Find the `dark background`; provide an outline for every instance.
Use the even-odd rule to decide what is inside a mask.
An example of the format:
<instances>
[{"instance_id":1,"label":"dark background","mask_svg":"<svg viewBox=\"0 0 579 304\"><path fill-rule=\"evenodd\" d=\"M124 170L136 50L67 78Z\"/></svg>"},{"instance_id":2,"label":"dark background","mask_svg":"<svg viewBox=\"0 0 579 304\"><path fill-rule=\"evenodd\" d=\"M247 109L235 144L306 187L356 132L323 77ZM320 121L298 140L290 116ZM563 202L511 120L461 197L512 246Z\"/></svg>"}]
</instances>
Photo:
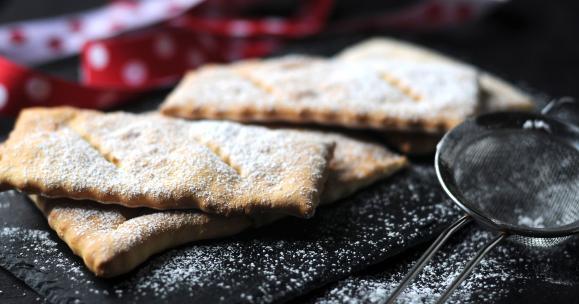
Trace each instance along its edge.
<instances>
[{"instance_id":1,"label":"dark background","mask_svg":"<svg viewBox=\"0 0 579 304\"><path fill-rule=\"evenodd\" d=\"M579 67L579 1L565 1L519 0L506 2L481 20L443 31L421 32L396 32L388 30L375 30L357 33L337 34L327 34L289 43L284 52L293 51L331 54L350 44L371 36L388 35L420 43L479 66L497 74L519 85L533 93L552 98L566 96L579 97L579 89L576 72ZM72 0L18 0L0 0L0 24L15 21L73 12L102 4L105 1L91 0L76 1ZM0 303L25 303L42 301L38 296L10 274L0 268ZM333 16L333 21L354 13L358 14L373 10L378 6L397 6L404 1L355 1L343 0ZM38 68L68 79L76 79L77 68L76 59L67 59ZM166 93L156 92L134 102L136 107L141 103L157 102ZM0 117L0 139L11 128L12 120Z\"/></svg>"}]
</instances>

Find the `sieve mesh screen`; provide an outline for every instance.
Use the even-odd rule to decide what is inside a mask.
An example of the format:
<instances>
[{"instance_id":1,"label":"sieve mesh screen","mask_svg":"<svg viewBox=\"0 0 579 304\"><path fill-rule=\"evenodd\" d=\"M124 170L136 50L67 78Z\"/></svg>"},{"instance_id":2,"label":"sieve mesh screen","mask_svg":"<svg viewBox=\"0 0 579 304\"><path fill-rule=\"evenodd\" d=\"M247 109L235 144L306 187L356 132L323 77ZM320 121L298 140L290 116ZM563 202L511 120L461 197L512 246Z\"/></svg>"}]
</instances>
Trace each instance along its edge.
<instances>
[{"instance_id":1,"label":"sieve mesh screen","mask_svg":"<svg viewBox=\"0 0 579 304\"><path fill-rule=\"evenodd\" d=\"M500 222L534 228L554 228L574 223L579 221L579 153L565 144L558 141L544 132L512 129L507 129L490 133L467 145L458 153L455 165L454 178L457 186L470 205Z\"/></svg>"}]
</instances>

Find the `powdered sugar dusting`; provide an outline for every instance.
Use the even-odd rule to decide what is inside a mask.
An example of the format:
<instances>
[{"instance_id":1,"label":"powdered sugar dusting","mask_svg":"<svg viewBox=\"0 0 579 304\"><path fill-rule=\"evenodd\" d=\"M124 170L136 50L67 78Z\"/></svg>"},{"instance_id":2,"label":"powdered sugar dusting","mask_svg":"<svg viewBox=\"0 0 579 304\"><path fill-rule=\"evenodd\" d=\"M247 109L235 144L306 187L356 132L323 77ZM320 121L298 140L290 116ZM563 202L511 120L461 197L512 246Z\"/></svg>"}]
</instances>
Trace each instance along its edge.
<instances>
[{"instance_id":1,"label":"powdered sugar dusting","mask_svg":"<svg viewBox=\"0 0 579 304\"><path fill-rule=\"evenodd\" d=\"M193 210L173 211L158 211L142 208L127 208L113 204L105 205L87 201L81 203L65 199L47 199L37 196L32 197L48 219L50 225L73 250L84 259L90 270L101 275L112 276L127 272L141 263L152 254L189 242L235 234L250 227L257 222L269 221L269 217L221 217ZM334 155L331 161L323 199L327 204L343 197L373 181L391 174L399 169L404 162L404 158L396 155L379 145L353 139L342 135L304 130L296 131L297 135L321 141L330 140L336 143ZM159 235L176 236L161 247L151 247L150 244L158 244ZM123 263L119 262L129 254L134 254L132 258ZM218 141L227 139L216 136L211 139ZM114 260L118 263L108 263Z\"/></svg>"},{"instance_id":2,"label":"powdered sugar dusting","mask_svg":"<svg viewBox=\"0 0 579 304\"><path fill-rule=\"evenodd\" d=\"M541 216L537 217L538 218L533 218L526 216L519 216L518 221L518 225L530 227L535 228L543 228L545 227L544 223L545 219Z\"/></svg>"},{"instance_id":3,"label":"powdered sugar dusting","mask_svg":"<svg viewBox=\"0 0 579 304\"><path fill-rule=\"evenodd\" d=\"M84 277L84 274L80 267L70 267L68 261L69 257L62 252L58 247L58 243L51 236L50 232L42 230L30 229L24 229L17 227L5 227L0 230L0 237L3 241L2 246L3 250L8 251L13 250L13 243L21 242L31 245L21 248L20 256L38 256L32 262L39 264L38 271L48 271L48 267L41 264L49 264L63 273L71 276L71 278L77 278Z\"/></svg>"},{"instance_id":4,"label":"powdered sugar dusting","mask_svg":"<svg viewBox=\"0 0 579 304\"><path fill-rule=\"evenodd\" d=\"M217 240L179 248L153 258L137 271L121 279L113 281L96 280L52 233L42 233L40 239L0 233L0 263L23 279L25 272L34 274L26 281L44 295L49 295L53 302L83 301L119 303L157 301L176 302L180 301L229 303L236 302L268 303L290 299L364 268L370 269L371 273L354 276L331 286L329 290L312 301L324 303L377 303L393 289L422 250L405 259L394 257L379 265L368 267L399 250L413 245L439 232L442 227L461 215L439 192L433 169L413 166L409 171L335 206L321 209L315 218L306 221L290 218L268 227L227 240ZM546 252L535 249L522 249L511 242L506 242L495 249L474 272L466 283L456 292L451 301L476 303L520 296L529 292L529 288L542 288L551 292L563 287L571 290L579 280L579 271L576 271L577 243L573 240ZM491 238L492 234L479 229L471 229L456 236L435 258L433 262L402 297L411 302L429 302L442 290L479 248ZM26 271L18 272L11 262L16 259L27 262ZM23 201L11 205L8 210L29 206ZM51 278L53 282L50 289L40 288ZM45 235L52 241L46 245L41 244ZM43 250L23 251L23 247L28 248L39 247ZM45 272L34 272L44 266Z\"/></svg>"},{"instance_id":5,"label":"powdered sugar dusting","mask_svg":"<svg viewBox=\"0 0 579 304\"><path fill-rule=\"evenodd\" d=\"M29 186L37 187L46 195L65 195L74 198L157 208L199 208L207 212L224 214L250 212L256 209L282 212L304 216L311 216L319 199L319 189L324 178L333 143L281 130L271 130L261 127L253 127L227 122L190 122L153 115L138 115L122 113L102 114L94 112L57 109L25 112L5 147L1 161L0 178L18 187ZM67 121L62 119L62 112L70 114Z\"/></svg>"},{"instance_id":6,"label":"powdered sugar dusting","mask_svg":"<svg viewBox=\"0 0 579 304\"><path fill-rule=\"evenodd\" d=\"M43 262L50 259L50 254L40 255L34 267L48 267L59 277L56 284L67 289L51 289L50 294L60 298L70 296L71 287L79 291L81 300L106 301L116 303L149 301L178 301L185 298L189 301L230 303L239 302L268 303L292 298L379 261L404 247L414 245L441 228L446 220L458 216L457 211L444 202L441 191L430 191L436 183L431 169L414 169L381 184L342 203L319 210L315 218L308 220L289 218L267 227L226 240L203 242L173 250L153 258L135 272L120 280L105 282L93 278L82 266L82 262L68 254L70 267L82 269L84 276L60 275L61 271ZM12 243L10 250L17 256L21 243ZM47 274L41 274L37 278L45 278ZM69 252L64 247L60 252ZM39 284L33 280L28 284Z\"/></svg>"},{"instance_id":7,"label":"powdered sugar dusting","mask_svg":"<svg viewBox=\"0 0 579 304\"><path fill-rule=\"evenodd\" d=\"M154 260L138 272L136 278L115 287L119 290L126 290L128 286L132 286L131 291L136 298L153 296L157 298L168 299L178 290L189 297L208 296L203 290L209 287L215 294L209 298L216 301L244 301L265 303L270 302L305 288L311 288L311 283L321 277L334 276L357 269L356 265L370 263L376 258L372 255L364 253L369 251L387 253L389 248L408 246L409 241L418 238L438 219L452 216L457 211L442 204L426 205L415 208L421 199L425 201L439 200L436 194L426 197L408 194L416 191L423 186L412 182L404 188L389 188L396 199L408 200L409 205L385 213L377 210L378 206L384 203L384 197L378 192L369 193L358 198L364 204L351 204L340 210L332 210L317 215L325 225L318 225L309 223L287 223L299 237L279 240L280 229L267 235L277 235L278 237L253 240L225 242L218 251L214 246L202 244L179 252L167 253ZM250 290L247 291L246 282L255 282ZM342 223L341 218L347 218L350 224ZM405 214L404 222L400 222L400 214ZM386 233L385 239L374 237ZM316 239L310 239L307 235L315 235ZM199 255L199 250L204 252L203 256ZM219 259L209 257L219 255Z\"/></svg>"},{"instance_id":8,"label":"powdered sugar dusting","mask_svg":"<svg viewBox=\"0 0 579 304\"><path fill-rule=\"evenodd\" d=\"M479 264L468 278L454 293L448 301L452 303L470 303L493 302L510 297L514 297L528 291L525 287L529 281L536 280L544 284L573 285L573 280L565 276L564 272L552 269L551 264L557 263L551 256L568 256L569 252L564 246L556 249L534 248L526 248L511 242L505 242L497 247ZM436 301L478 250L493 238L494 234L479 228L471 228L443 248L399 297L400 303L431 303ZM418 250L405 258L398 259L394 265L382 265L378 273L356 275L339 282L311 301L320 304L347 303L384 303L422 252ZM575 246L575 240L567 244L567 248ZM523 273L520 269L529 269L529 273ZM522 286L516 288L510 286Z\"/></svg>"},{"instance_id":9,"label":"powdered sugar dusting","mask_svg":"<svg viewBox=\"0 0 579 304\"><path fill-rule=\"evenodd\" d=\"M409 60L393 60L388 58L351 60L326 59L295 55L260 61L246 61L227 66L211 66L194 72L184 80L161 107L169 113L184 113L198 117L211 117L212 113L224 113L230 119L240 119L238 108L249 109L253 116L243 115L242 119L294 121L293 113L300 112L315 113L322 123L340 123L355 115L408 121L461 120L474 113L478 100L478 86L476 72L470 68L437 63L416 63ZM276 115L268 115L273 110ZM194 109L188 114L187 109ZM380 128L385 126L371 125ZM329 118L333 114L336 118Z\"/></svg>"}]
</instances>

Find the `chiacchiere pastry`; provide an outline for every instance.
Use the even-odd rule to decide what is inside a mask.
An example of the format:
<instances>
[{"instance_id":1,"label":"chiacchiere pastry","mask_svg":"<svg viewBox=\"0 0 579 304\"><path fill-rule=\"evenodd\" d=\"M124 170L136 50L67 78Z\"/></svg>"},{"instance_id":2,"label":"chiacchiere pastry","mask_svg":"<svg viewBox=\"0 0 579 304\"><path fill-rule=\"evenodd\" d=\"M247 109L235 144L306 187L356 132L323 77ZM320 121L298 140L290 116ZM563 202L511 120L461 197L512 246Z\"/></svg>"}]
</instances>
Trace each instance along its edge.
<instances>
[{"instance_id":1,"label":"chiacchiere pastry","mask_svg":"<svg viewBox=\"0 0 579 304\"><path fill-rule=\"evenodd\" d=\"M250 60L228 65L210 65L188 73L160 107L161 112L167 115L189 118L221 118L249 122L274 122L311 123L383 130L418 130L434 133L444 131L456 125L476 110L479 93L477 73L474 69L437 63L418 63L406 60L350 60L326 59L303 56L285 56L285 57L263 60Z\"/></svg>"},{"instance_id":2,"label":"chiacchiere pastry","mask_svg":"<svg viewBox=\"0 0 579 304\"><path fill-rule=\"evenodd\" d=\"M106 205L90 201L76 201L64 198L49 199L36 195L29 196L47 218L50 227L64 240L74 253L82 258L85 264L95 275L105 277L112 277L128 272L156 253L189 242L222 237L239 233L252 225L251 218L246 216L236 216L226 217L209 214L194 210L171 210L161 211L144 208L129 208L118 205L110 204Z\"/></svg>"},{"instance_id":3,"label":"chiacchiere pastry","mask_svg":"<svg viewBox=\"0 0 579 304\"><path fill-rule=\"evenodd\" d=\"M330 160L328 177L322 193L320 202L322 205L332 203L353 193L360 189L365 187L392 174L407 165L406 157L394 153L390 151L381 144L356 137L348 136L339 133L307 130L296 131L305 135L331 141L335 143L335 147L332 159Z\"/></svg>"},{"instance_id":4,"label":"chiacchiere pastry","mask_svg":"<svg viewBox=\"0 0 579 304\"><path fill-rule=\"evenodd\" d=\"M168 115L190 118L224 118L242 121L282 121L296 123L315 123L348 127L365 127L387 132L385 138L404 153L418 154L431 153L443 133L469 116L486 112L505 110L531 110L534 105L530 96L499 78L486 72L478 72L476 68L422 47L388 38L376 38L367 40L346 49L332 59L297 56L291 56L261 61L247 61L230 65L212 65L190 72L161 106L161 111Z\"/></svg>"},{"instance_id":5,"label":"chiacchiere pastry","mask_svg":"<svg viewBox=\"0 0 579 304\"><path fill-rule=\"evenodd\" d=\"M440 64L460 68L471 69L475 70L475 67L451 58L435 51L413 44L389 38L375 38L366 40L347 48L335 57L339 60L355 62L369 60L396 60L411 61L420 64ZM531 110L535 107L531 96L503 80L487 72L481 71L479 74L479 82L481 93L479 104L477 108L477 113L498 111L505 110Z\"/></svg>"},{"instance_id":6,"label":"chiacchiere pastry","mask_svg":"<svg viewBox=\"0 0 579 304\"><path fill-rule=\"evenodd\" d=\"M63 197L119 204L131 207L146 207L158 209L176 209L195 208L209 213L226 215L262 212L284 213L304 217L313 215L327 176L327 168L334 146L333 142L286 130L270 130L264 127L248 126L230 122L205 121L193 122L163 117L157 114L141 115L122 113L104 114L100 112L67 108L43 109L28 109L22 113L8 139L0 148L0 188L13 188L50 197Z\"/></svg>"},{"instance_id":7,"label":"chiacchiere pastry","mask_svg":"<svg viewBox=\"0 0 579 304\"><path fill-rule=\"evenodd\" d=\"M31 197L41 211L46 215L49 224L77 255L83 259L88 268L98 276L111 277L128 272L154 254L169 248L193 241L217 238L236 234L250 227L270 222L283 216L278 214L262 214L250 216L223 217L194 210L177 210L163 211L141 208L128 208L114 204L105 205L87 201L75 201L68 199L48 199L33 195ZM337 134L308 131L298 131L304 135L331 140L336 143L335 153L329 165L328 180L322 196L322 203L327 204L342 198L367 185L392 174L406 165L406 159L389 151L381 145Z\"/></svg>"},{"instance_id":8,"label":"chiacchiere pastry","mask_svg":"<svg viewBox=\"0 0 579 304\"><path fill-rule=\"evenodd\" d=\"M382 60L403 60L428 64L432 63L443 64L471 69L475 68L439 53L410 43L388 38L374 38L363 41L344 50L336 56L337 59L347 61ZM518 88L487 72L481 71L479 77L480 94L476 114L508 110L530 111L534 108L533 98ZM414 132L395 131L386 133L384 137L388 143L396 147L402 152L412 154L431 154L435 149L436 145L443 134L433 134Z\"/></svg>"}]
</instances>

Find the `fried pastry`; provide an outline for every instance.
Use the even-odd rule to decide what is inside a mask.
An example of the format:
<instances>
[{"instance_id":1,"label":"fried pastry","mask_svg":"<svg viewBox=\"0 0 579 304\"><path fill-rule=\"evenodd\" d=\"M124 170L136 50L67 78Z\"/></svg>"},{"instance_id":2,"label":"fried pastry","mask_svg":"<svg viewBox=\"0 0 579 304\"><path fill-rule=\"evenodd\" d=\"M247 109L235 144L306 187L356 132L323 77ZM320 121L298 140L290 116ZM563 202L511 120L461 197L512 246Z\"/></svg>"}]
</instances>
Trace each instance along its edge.
<instances>
[{"instance_id":1,"label":"fried pastry","mask_svg":"<svg viewBox=\"0 0 579 304\"><path fill-rule=\"evenodd\" d=\"M436 133L451 128L476 110L479 94L476 71L473 69L436 63L417 63L409 61L383 60L342 60L300 56L285 56L285 57L263 60L250 60L228 65L212 65L190 72L186 76L160 107L161 112L167 115L192 119L203 118L222 118L247 122L268 122L313 123L358 128L369 128L381 130L417 130Z\"/></svg>"},{"instance_id":2,"label":"fried pastry","mask_svg":"<svg viewBox=\"0 0 579 304\"><path fill-rule=\"evenodd\" d=\"M435 51L416 45L394 39L381 37L366 40L347 48L336 56L337 59L347 61L382 60L399 60L410 61L418 63L430 64L434 63L469 69L476 69L467 64L451 58ZM532 110L534 106L533 98L521 90L496 76L482 70L479 75L479 81L481 89L480 104L478 108L478 113L485 112L491 112L505 110Z\"/></svg>"},{"instance_id":3,"label":"fried pastry","mask_svg":"<svg viewBox=\"0 0 579 304\"><path fill-rule=\"evenodd\" d=\"M344 50L335 57L341 60L351 61L376 60L403 60L421 63L436 63L475 69L473 67L434 51L410 43L388 38L374 38L363 41ZM487 72L481 71L479 75L479 83L481 92L476 114L500 111L529 111L534 109L535 104L532 97L518 88ZM384 134L385 140L400 151L407 154L418 155L430 154L434 152L437 144L444 133L437 134L416 132L393 131Z\"/></svg>"},{"instance_id":4,"label":"fried pastry","mask_svg":"<svg viewBox=\"0 0 579 304\"><path fill-rule=\"evenodd\" d=\"M335 146L334 153L329 165L329 171L327 180L321 198L320 204L328 204L350 195L358 190L367 186L394 173L407 165L406 158L390 151L382 145L372 141L368 140L332 132L312 131L299 131L308 135L335 142Z\"/></svg>"},{"instance_id":5,"label":"fried pastry","mask_svg":"<svg viewBox=\"0 0 579 304\"><path fill-rule=\"evenodd\" d=\"M437 145L444 134L433 134L417 132L391 131L390 132L378 134L383 138L385 143L406 155L417 156L426 156L434 153Z\"/></svg>"},{"instance_id":6,"label":"fried pastry","mask_svg":"<svg viewBox=\"0 0 579 304\"><path fill-rule=\"evenodd\" d=\"M131 270L155 253L186 243L206 239L211 239L233 235L254 226L267 224L284 216L277 214L262 214L250 216L238 216L226 217L209 214L194 210L170 210L162 211L143 208L128 208L118 205L106 205L88 201L79 202L68 199L49 199L32 194L32 199L47 218L49 224L68 245L74 253L82 257L87 267L98 276L110 277L122 274ZM329 204L379 179L387 177L406 165L406 158L395 154L378 144L338 134L307 131L298 131L307 135L335 141L336 145L334 156L330 162L328 182L322 195L322 203Z\"/></svg>"},{"instance_id":7,"label":"fried pastry","mask_svg":"<svg viewBox=\"0 0 579 304\"><path fill-rule=\"evenodd\" d=\"M205 121L191 122L154 115L139 115L124 113L103 114L98 112L68 108L44 109L28 109L22 113L8 139L0 148L0 188L13 188L50 197L62 197L120 204L130 207L146 207L158 209L175 209L196 208L209 213L225 215L262 212L273 212L308 217L314 213L325 181L334 143L296 133L228 122Z\"/></svg>"},{"instance_id":8,"label":"fried pastry","mask_svg":"<svg viewBox=\"0 0 579 304\"><path fill-rule=\"evenodd\" d=\"M105 205L91 201L75 201L64 198L49 199L36 195L29 196L46 217L51 228L64 240L74 253L82 258L85 264L95 275L103 277L112 277L128 272L146 260L152 255L167 249L189 242L222 237L236 234L246 229L252 225L251 218L246 216L236 216L226 217L204 213L196 210L166 210L162 211L144 208L129 208L119 205L109 204Z\"/></svg>"}]
</instances>

